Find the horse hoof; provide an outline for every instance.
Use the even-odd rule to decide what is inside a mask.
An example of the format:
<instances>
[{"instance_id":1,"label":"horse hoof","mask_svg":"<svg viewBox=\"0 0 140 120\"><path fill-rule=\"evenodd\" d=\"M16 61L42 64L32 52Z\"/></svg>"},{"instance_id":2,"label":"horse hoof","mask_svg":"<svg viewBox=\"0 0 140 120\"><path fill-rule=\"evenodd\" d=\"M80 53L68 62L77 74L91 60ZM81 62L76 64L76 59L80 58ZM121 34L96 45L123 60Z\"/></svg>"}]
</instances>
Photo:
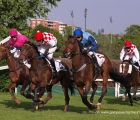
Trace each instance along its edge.
<instances>
[{"instance_id":1,"label":"horse hoof","mask_svg":"<svg viewBox=\"0 0 140 120\"><path fill-rule=\"evenodd\" d=\"M97 103L97 109L101 109L101 103Z\"/></svg>"},{"instance_id":2,"label":"horse hoof","mask_svg":"<svg viewBox=\"0 0 140 120\"><path fill-rule=\"evenodd\" d=\"M122 96L122 101L125 101L126 99L126 97L124 96Z\"/></svg>"},{"instance_id":3,"label":"horse hoof","mask_svg":"<svg viewBox=\"0 0 140 120\"><path fill-rule=\"evenodd\" d=\"M68 106L67 104L64 108L64 112L67 112Z\"/></svg>"},{"instance_id":4,"label":"horse hoof","mask_svg":"<svg viewBox=\"0 0 140 120\"><path fill-rule=\"evenodd\" d=\"M38 110L38 105L35 105L34 108L34 110Z\"/></svg>"},{"instance_id":5,"label":"horse hoof","mask_svg":"<svg viewBox=\"0 0 140 120\"><path fill-rule=\"evenodd\" d=\"M17 99L14 100L16 104L20 105L20 101Z\"/></svg>"}]
</instances>

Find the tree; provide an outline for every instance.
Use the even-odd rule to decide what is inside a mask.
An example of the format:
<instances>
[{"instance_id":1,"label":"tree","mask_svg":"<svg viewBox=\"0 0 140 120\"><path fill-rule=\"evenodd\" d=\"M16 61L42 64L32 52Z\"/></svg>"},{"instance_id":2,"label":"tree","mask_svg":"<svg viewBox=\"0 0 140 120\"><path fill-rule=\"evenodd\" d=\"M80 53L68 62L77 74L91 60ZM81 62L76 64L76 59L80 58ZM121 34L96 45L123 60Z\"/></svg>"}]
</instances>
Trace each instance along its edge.
<instances>
[{"instance_id":1,"label":"tree","mask_svg":"<svg viewBox=\"0 0 140 120\"><path fill-rule=\"evenodd\" d=\"M57 6L56 2L62 1L60 0L1 0L0 3L0 13L1 17L0 22L0 36L3 38L8 36L6 35L9 31L11 28L15 28L20 31L24 31L24 30L29 28L27 24L27 19L30 18L35 18L36 16L41 17L47 18L47 14L46 13L50 12L49 6L50 7Z\"/></svg>"},{"instance_id":2,"label":"tree","mask_svg":"<svg viewBox=\"0 0 140 120\"><path fill-rule=\"evenodd\" d=\"M63 31L63 35L65 40L67 40L68 36L69 35L73 35L72 31L72 27L70 26L68 26L64 28Z\"/></svg>"}]
</instances>

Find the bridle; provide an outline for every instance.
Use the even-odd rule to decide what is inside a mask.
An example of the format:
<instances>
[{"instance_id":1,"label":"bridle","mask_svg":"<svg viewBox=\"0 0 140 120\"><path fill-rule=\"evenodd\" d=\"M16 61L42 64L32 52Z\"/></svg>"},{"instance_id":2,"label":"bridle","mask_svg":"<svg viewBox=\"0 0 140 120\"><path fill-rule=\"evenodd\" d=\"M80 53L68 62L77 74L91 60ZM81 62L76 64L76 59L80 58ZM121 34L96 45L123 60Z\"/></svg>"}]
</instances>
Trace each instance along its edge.
<instances>
[{"instance_id":1,"label":"bridle","mask_svg":"<svg viewBox=\"0 0 140 120\"><path fill-rule=\"evenodd\" d=\"M73 47L72 48L67 45L66 44L66 48L70 49L70 55L69 53L70 58L71 58L76 55L81 54L83 53L79 52L72 52L75 46L73 45L76 44L77 40L73 38L69 38L74 40L73 44L72 42ZM78 43L77 42L77 44L78 44Z\"/></svg>"},{"instance_id":2,"label":"bridle","mask_svg":"<svg viewBox=\"0 0 140 120\"><path fill-rule=\"evenodd\" d=\"M75 41L71 44L73 44L73 46L72 48L67 45L66 44L66 48L70 49L70 53L72 53L68 55L72 56L70 58L74 57L76 55L80 54L80 58L82 58L79 60L83 60L82 57L82 53L80 52L72 52L75 46L74 45L75 44L78 44L79 49L80 47L77 40L73 38L69 38L74 40ZM87 65L92 63L93 62L87 62L89 63L84 63L84 64L80 66L82 67L80 67L76 70L72 68L71 71L74 72L79 72L80 71L87 66ZM78 43L76 43L76 42L77 42Z\"/></svg>"}]
</instances>

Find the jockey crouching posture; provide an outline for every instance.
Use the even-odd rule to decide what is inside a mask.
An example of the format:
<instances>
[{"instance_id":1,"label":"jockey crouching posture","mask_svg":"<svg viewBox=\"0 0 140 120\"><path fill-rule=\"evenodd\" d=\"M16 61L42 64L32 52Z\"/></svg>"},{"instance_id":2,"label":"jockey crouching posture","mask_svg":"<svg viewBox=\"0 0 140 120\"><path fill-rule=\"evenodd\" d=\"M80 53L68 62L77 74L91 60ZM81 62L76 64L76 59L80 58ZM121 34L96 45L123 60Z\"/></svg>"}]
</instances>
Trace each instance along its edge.
<instances>
[{"instance_id":1,"label":"jockey crouching posture","mask_svg":"<svg viewBox=\"0 0 140 120\"><path fill-rule=\"evenodd\" d=\"M136 46L137 45L132 44L129 40L126 40L124 44L124 46L121 51L120 54L120 59L121 61L126 60L132 59L132 63L131 61L132 65L137 65L135 66L139 67L139 71L140 71L139 58L139 52Z\"/></svg>"},{"instance_id":2,"label":"jockey crouching posture","mask_svg":"<svg viewBox=\"0 0 140 120\"><path fill-rule=\"evenodd\" d=\"M10 52L15 55L13 56L16 58L18 58L20 54L20 50L21 48L24 44L24 43L28 41L28 38L27 37L23 35L18 33L17 30L16 30L13 28L11 29L9 34L11 38L9 40ZM24 63L26 66L30 68L30 63L29 65L27 60L25 60Z\"/></svg>"},{"instance_id":3,"label":"jockey crouching posture","mask_svg":"<svg viewBox=\"0 0 140 120\"><path fill-rule=\"evenodd\" d=\"M94 51L98 49L98 45L96 41L94 36L87 32L82 32L82 30L80 29L76 29L74 32L74 37L78 38L76 39L81 43L79 44L81 48L83 54L89 54L92 58L94 62L96 70L95 71L96 74L100 69L100 67L97 61L97 59L95 55L95 52Z\"/></svg>"},{"instance_id":4,"label":"jockey crouching posture","mask_svg":"<svg viewBox=\"0 0 140 120\"><path fill-rule=\"evenodd\" d=\"M44 55L45 51L48 49L47 57L49 60L52 66L53 70L53 76L56 76L57 74L57 72L53 57L53 54L57 48L57 40L55 36L54 38L54 35L50 33L37 31L35 34L35 38L37 45L38 50L40 53L40 55Z\"/></svg>"}]
</instances>

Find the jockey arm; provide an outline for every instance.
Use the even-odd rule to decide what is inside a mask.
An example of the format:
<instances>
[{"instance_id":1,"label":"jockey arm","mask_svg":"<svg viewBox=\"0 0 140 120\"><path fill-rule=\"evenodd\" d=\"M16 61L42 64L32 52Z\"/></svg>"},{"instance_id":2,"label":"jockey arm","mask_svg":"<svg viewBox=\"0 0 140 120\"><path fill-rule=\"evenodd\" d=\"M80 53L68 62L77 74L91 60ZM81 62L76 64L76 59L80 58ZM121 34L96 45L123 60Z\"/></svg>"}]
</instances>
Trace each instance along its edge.
<instances>
[{"instance_id":1,"label":"jockey arm","mask_svg":"<svg viewBox=\"0 0 140 120\"><path fill-rule=\"evenodd\" d=\"M134 53L136 58L136 62L140 61L139 60L139 52L137 48L135 48Z\"/></svg>"},{"instance_id":2,"label":"jockey arm","mask_svg":"<svg viewBox=\"0 0 140 120\"><path fill-rule=\"evenodd\" d=\"M95 39L91 36L90 37L89 35L88 40L91 46L89 49L89 51L94 51L98 49L98 45Z\"/></svg>"},{"instance_id":3,"label":"jockey arm","mask_svg":"<svg viewBox=\"0 0 140 120\"><path fill-rule=\"evenodd\" d=\"M123 48L120 53L120 59L122 62L125 54L125 52L124 48Z\"/></svg>"}]
</instances>

